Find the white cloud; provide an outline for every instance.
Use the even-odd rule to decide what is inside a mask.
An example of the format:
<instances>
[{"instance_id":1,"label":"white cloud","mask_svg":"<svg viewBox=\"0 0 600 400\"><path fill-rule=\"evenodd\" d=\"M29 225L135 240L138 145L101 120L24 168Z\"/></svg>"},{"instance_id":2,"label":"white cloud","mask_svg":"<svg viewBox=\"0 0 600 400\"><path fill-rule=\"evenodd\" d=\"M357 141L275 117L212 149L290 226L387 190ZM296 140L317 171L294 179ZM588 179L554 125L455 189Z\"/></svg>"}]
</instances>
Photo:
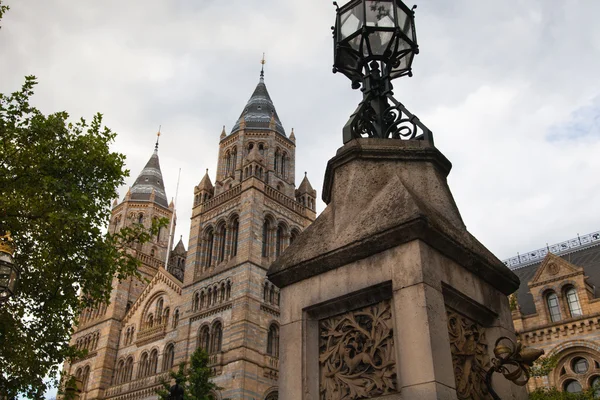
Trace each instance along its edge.
<instances>
[{"instance_id":1,"label":"white cloud","mask_svg":"<svg viewBox=\"0 0 600 400\"><path fill-rule=\"evenodd\" d=\"M151 154L158 125L162 125L160 155L168 196L174 196L178 169L182 168L178 210L178 233L187 238L193 188L208 167L214 178L218 139L223 124L230 130L257 83L262 51L267 53L266 82L287 132L294 128L297 138L297 177L307 170L314 187L320 191L326 162L341 144L341 129L361 97L341 74L331 75L332 53L331 26L334 21L334 7L327 1L314 0L158 1L127 1L7 0L12 9L5 15L0 32L0 93L17 90L25 74L36 74L40 79L34 102L45 112L68 110L73 117L89 117L96 111L104 112L106 124L120 134L114 148L127 154L131 184ZM594 206L600 199L600 184L597 177L600 142L598 134L572 134L575 129L597 131L599 84L597 69L600 52L600 28L595 20L600 11L600 3L590 0L571 2L536 0L516 3L430 0L418 3L417 30L421 51L414 63L414 78L395 81L395 95L434 132L437 145L455 165L448 179L469 230L501 258L598 229L600 225Z\"/></svg>"}]
</instances>

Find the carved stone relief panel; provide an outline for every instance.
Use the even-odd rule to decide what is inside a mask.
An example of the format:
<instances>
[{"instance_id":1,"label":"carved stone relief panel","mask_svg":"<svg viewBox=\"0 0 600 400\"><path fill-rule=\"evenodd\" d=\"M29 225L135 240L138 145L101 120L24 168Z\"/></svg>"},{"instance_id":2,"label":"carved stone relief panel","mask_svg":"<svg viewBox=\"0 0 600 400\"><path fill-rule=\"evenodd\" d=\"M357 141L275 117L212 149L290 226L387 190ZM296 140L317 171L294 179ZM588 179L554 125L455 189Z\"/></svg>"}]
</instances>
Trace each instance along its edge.
<instances>
[{"instance_id":1,"label":"carved stone relief panel","mask_svg":"<svg viewBox=\"0 0 600 400\"><path fill-rule=\"evenodd\" d=\"M487 343L484 328L476 322L458 313L451 309L447 309L448 328L456 386L457 395L458 399L491 399L485 383L485 372L490 366Z\"/></svg>"},{"instance_id":2,"label":"carved stone relief panel","mask_svg":"<svg viewBox=\"0 0 600 400\"><path fill-rule=\"evenodd\" d=\"M397 382L393 332L393 324L390 301L386 300L377 304L348 312L343 314L319 320L319 340L320 400L345 400L369 398L397 392Z\"/></svg>"}]
</instances>

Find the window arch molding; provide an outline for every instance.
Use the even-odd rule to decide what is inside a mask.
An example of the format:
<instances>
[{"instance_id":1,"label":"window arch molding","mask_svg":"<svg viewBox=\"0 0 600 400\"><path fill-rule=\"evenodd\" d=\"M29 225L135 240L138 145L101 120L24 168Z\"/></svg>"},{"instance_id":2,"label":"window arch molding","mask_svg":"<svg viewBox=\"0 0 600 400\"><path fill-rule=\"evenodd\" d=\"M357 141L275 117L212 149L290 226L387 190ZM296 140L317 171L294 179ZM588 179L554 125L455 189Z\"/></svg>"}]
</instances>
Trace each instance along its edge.
<instances>
[{"instance_id":1,"label":"window arch molding","mask_svg":"<svg viewBox=\"0 0 600 400\"><path fill-rule=\"evenodd\" d=\"M171 299L167 292L162 290L154 294L145 302L141 315L140 327L145 327L146 319L149 314L153 314L153 319L155 323L161 320L162 315L160 316L154 315L156 310L157 302L162 298L163 302L162 305L163 305L162 309L169 307L170 309Z\"/></svg>"},{"instance_id":2,"label":"window arch molding","mask_svg":"<svg viewBox=\"0 0 600 400\"><path fill-rule=\"evenodd\" d=\"M209 323L205 322L198 328L197 335L196 348L201 347L205 352L209 353L210 347L210 335L211 327Z\"/></svg>"},{"instance_id":3,"label":"window arch molding","mask_svg":"<svg viewBox=\"0 0 600 400\"><path fill-rule=\"evenodd\" d=\"M267 333L266 354L272 357L279 357L279 348L280 328L279 324L275 321L271 321L268 326Z\"/></svg>"},{"instance_id":4,"label":"window arch molding","mask_svg":"<svg viewBox=\"0 0 600 400\"><path fill-rule=\"evenodd\" d=\"M263 400L277 400L279 399L278 394L278 387L272 387L266 390L263 396Z\"/></svg>"},{"instance_id":5,"label":"window arch molding","mask_svg":"<svg viewBox=\"0 0 600 400\"><path fill-rule=\"evenodd\" d=\"M560 390L564 390L566 385L573 380L577 381L584 391L588 389L594 378L600 376L600 351L586 346L582 341L572 343L572 347L568 347L560 351L550 351L549 356L558 355L558 361L556 367L549 376L550 384L556 387ZM580 363L585 367L579 372L574 369L574 365L580 360L584 360L588 363Z\"/></svg>"},{"instance_id":6,"label":"window arch molding","mask_svg":"<svg viewBox=\"0 0 600 400\"><path fill-rule=\"evenodd\" d=\"M210 347L209 354L214 354L222 352L224 323L220 318L218 318L211 322L210 331Z\"/></svg>"},{"instance_id":7,"label":"window arch molding","mask_svg":"<svg viewBox=\"0 0 600 400\"><path fill-rule=\"evenodd\" d=\"M201 261L203 269L209 268L215 264L213 255L215 247L216 232L214 224L208 224L202 231L201 257Z\"/></svg>"}]
</instances>

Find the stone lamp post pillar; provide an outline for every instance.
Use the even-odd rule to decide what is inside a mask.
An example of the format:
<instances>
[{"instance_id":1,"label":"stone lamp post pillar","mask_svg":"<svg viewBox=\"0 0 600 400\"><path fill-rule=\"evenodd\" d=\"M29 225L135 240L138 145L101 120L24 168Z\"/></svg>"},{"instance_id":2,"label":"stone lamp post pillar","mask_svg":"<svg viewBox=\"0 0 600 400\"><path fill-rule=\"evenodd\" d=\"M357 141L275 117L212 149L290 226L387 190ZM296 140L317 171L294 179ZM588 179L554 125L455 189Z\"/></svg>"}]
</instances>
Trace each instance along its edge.
<instances>
[{"instance_id":1,"label":"stone lamp post pillar","mask_svg":"<svg viewBox=\"0 0 600 400\"><path fill-rule=\"evenodd\" d=\"M270 268L268 278L281 289L281 318L279 394L285 400L387 399L491 399L485 384L485 370L489 369L496 339L503 336L515 339L507 295L518 289L519 280L511 271L467 231L446 181L452 165L430 140L401 140L358 138L347 142L328 163L322 195L327 207L314 223L299 236ZM497 374L493 382L494 389L502 399L526 399L525 389L514 385Z\"/></svg>"}]
</instances>

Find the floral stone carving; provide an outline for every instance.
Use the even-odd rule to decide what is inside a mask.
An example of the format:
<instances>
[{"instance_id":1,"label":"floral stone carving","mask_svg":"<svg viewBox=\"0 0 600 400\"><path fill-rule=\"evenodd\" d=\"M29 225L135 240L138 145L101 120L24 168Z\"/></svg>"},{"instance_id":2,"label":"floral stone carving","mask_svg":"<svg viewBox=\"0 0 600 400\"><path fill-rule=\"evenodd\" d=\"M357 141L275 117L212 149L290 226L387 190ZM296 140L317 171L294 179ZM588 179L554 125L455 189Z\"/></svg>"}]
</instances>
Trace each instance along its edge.
<instances>
[{"instance_id":1,"label":"floral stone carving","mask_svg":"<svg viewBox=\"0 0 600 400\"><path fill-rule=\"evenodd\" d=\"M386 300L380 303L319 321L320 345L319 365L320 369L320 400L344 400L368 398L397 392L397 383L391 311L390 301Z\"/></svg>"},{"instance_id":2,"label":"floral stone carving","mask_svg":"<svg viewBox=\"0 0 600 400\"><path fill-rule=\"evenodd\" d=\"M486 341L484 328L475 322L464 316L448 308L447 312L449 336L456 384L456 390L458 399L492 399L485 383L485 374L490 365L488 350L488 346Z\"/></svg>"}]
</instances>

